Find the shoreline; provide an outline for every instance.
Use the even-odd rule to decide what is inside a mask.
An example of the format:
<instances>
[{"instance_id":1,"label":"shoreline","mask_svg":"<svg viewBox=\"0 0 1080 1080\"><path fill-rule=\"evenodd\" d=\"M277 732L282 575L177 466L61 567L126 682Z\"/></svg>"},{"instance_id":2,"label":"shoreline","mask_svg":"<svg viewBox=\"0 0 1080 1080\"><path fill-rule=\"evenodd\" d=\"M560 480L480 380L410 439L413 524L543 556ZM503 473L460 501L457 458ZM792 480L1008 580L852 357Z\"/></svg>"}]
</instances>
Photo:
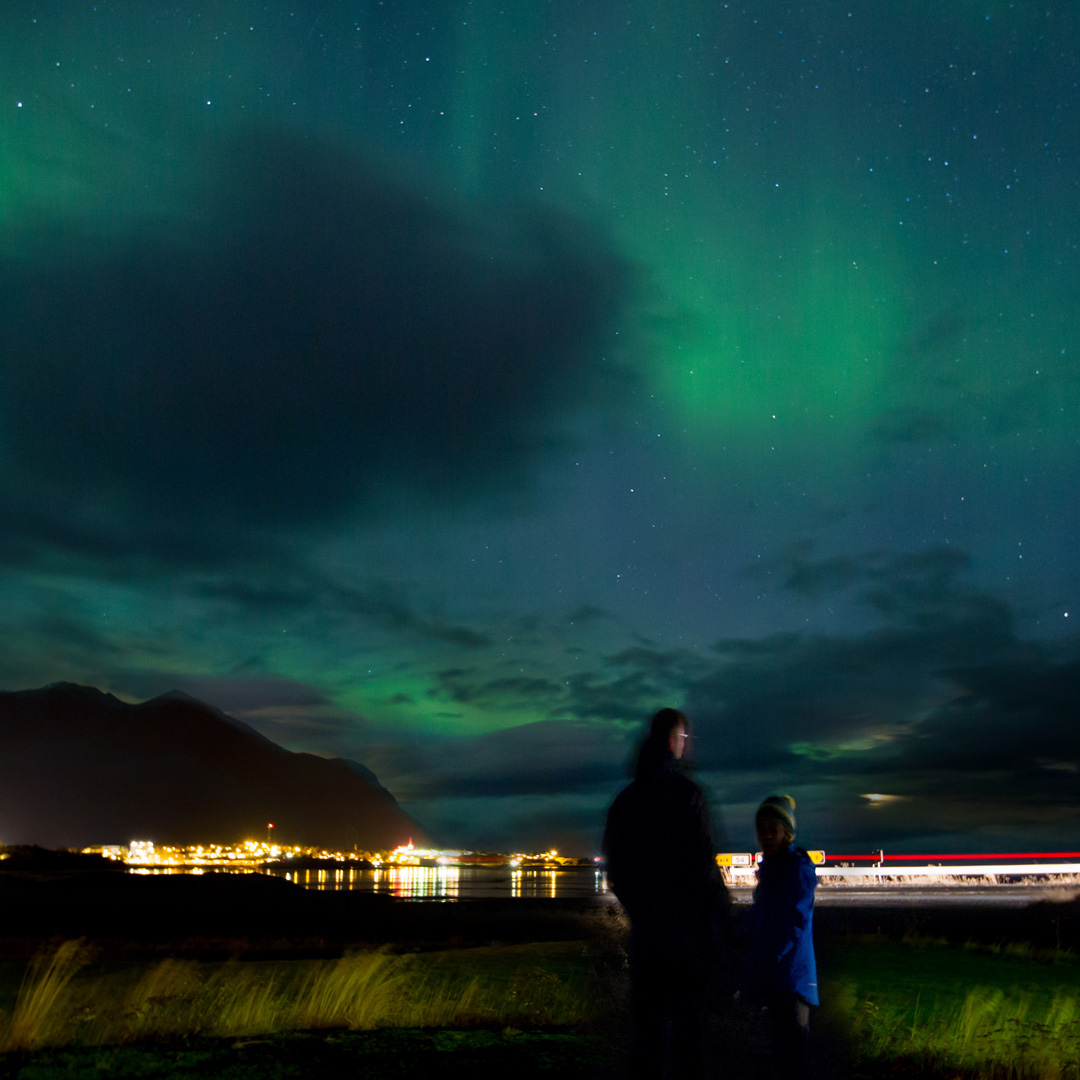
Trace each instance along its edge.
<instances>
[{"instance_id":1,"label":"shoreline","mask_svg":"<svg viewBox=\"0 0 1080 1080\"><path fill-rule=\"evenodd\" d=\"M430 947L581 939L625 928L625 915L612 897L403 900L366 891L312 891L272 875L221 874L185 875L139 875L93 873L24 876L0 873L0 899L9 933L0 932L0 955L26 955L35 943L63 937L109 942L122 949L188 953L201 942L214 952L225 942L247 943L246 948L331 952L357 946ZM825 946L830 939L870 934L898 938L911 933L951 940L1018 940L1080 951L1080 893L1037 886L990 886L981 888L821 890L816 906L815 935ZM751 889L731 889L733 919L739 925L749 911Z\"/></svg>"}]
</instances>

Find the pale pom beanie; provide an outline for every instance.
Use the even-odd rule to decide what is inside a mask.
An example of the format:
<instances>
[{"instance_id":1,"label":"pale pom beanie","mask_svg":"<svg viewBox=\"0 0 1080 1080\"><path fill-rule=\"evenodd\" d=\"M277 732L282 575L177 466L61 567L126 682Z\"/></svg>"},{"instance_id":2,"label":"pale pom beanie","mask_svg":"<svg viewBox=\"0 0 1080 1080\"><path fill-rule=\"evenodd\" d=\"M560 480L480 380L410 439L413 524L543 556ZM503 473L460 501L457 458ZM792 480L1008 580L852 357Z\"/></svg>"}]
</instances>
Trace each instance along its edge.
<instances>
[{"instance_id":1,"label":"pale pom beanie","mask_svg":"<svg viewBox=\"0 0 1080 1080\"><path fill-rule=\"evenodd\" d=\"M755 822L763 816L771 816L780 820L793 837L796 832L795 801L792 796L785 794L781 795L772 795L765 799L756 812Z\"/></svg>"}]
</instances>

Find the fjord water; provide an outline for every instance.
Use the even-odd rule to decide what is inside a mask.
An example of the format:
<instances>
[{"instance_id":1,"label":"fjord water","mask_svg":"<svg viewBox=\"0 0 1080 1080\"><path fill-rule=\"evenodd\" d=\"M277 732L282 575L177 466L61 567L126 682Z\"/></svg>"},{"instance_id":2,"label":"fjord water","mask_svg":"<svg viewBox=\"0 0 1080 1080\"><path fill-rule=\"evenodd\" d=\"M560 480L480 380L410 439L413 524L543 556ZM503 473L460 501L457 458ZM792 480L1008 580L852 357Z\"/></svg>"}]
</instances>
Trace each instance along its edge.
<instances>
[{"instance_id":1,"label":"fjord water","mask_svg":"<svg viewBox=\"0 0 1080 1080\"><path fill-rule=\"evenodd\" d=\"M297 870L278 874L305 888L320 891L354 890L381 894L405 900L443 901L485 899L582 899L590 897L615 901L604 874L599 868L515 869L508 867L420 867L402 866L374 870L354 868ZM996 885L837 887L818 888L816 906L861 907L909 907L930 903L951 907L958 906L1022 908L1038 900L1059 898L1060 890L1051 885L1001 884ZM752 903L753 887L728 887L732 903L740 905Z\"/></svg>"},{"instance_id":2,"label":"fjord water","mask_svg":"<svg viewBox=\"0 0 1080 1080\"><path fill-rule=\"evenodd\" d=\"M324 891L349 890L372 892L402 899L439 901L477 899L568 899L610 895L604 875L598 868L516 869L509 867L432 867L397 866L383 869L308 869L286 872L281 876L308 889Z\"/></svg>"}]
</instances>

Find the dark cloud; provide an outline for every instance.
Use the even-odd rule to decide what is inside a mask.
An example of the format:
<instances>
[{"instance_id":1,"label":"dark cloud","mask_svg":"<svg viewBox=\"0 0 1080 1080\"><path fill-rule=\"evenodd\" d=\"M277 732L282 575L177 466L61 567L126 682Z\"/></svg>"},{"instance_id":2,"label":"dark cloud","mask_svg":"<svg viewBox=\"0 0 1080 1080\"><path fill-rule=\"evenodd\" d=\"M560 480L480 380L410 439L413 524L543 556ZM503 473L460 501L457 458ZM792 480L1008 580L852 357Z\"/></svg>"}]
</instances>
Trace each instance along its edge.
<instances>
[{"instance_id":1,"label":"dark cloud","mask_svg":"<svg viewBox=\"0 0 1080 1080\"><path fill-rule=\"evenodd\" d=\"M1042 828L1042 843L1075 843L1080 825L1080 794L1075 781L1080 768L1080 663L1056 649L1017 639L1008 607L959 581L969 562L962 553L944 549L885 559L875 556L853 561L841 584L855 578L887 625L859 636L779 635L767 639L723 641L716 646L719 663L687 687L687 709L697 722L696 752L703 767L771 778L780 786L830 790L842 808L819 806L819 824L852 841L909 842L915 836L940 845L963 833L980 835L985 843L1036 842ZM876 803L864 798L871 792L897 798Z\"/></svg>"},{"instance_id":2,"label":"dark cloud","mask_svg":"<svg viewBox=\"0 0 1080 1080\"><path fill-rule=\"evenodd\" d=\"M1080 662L1055 662L1054 657L1031 650L1034 655L993 666L977 665L949 671L956 690L952 699L918 725L918 738L903 748L902 766L907 769L943 769L957 776L1006 772L1018 778L1024 774L1041 785L1065 782L1080 766Z\"/></svg>"},{"instance_id":3,"label":"dark cloud","mask_svg":"<svg viewBox=\"0 0 1080 1080\"><path fill-rule=\"evenodd\" d=\"M511 675L493 675L493 669L487 666L449 668L438 671L429 695L435 699L458 702L501 713L520 712L562 720L609 721L618 724L636 723L664 705L680 703L685 689L709 667L688 650L663 650L635 646L603 659L597 667L582 671L579 664L555 676L520 675L520 665L512 659L501 661L498 668L516 672ZM564 654L579 659L582 650L564 650Z\"/></svg>"},{"instance_id":4,"label":"dark cloud","mask_svg":"<svg viewBox=\"0 0 1080 1080\"><path fill-rule=\"evenodd\" d=\"M83 622L62 611L56 610L45 610L37 617L26 622L23 633L40 641L48 641L52 655L66 652L84 657L92 656L101 660L112 661L123 654L119 645Z\"/></svg>"},{"instance_id":5,"label":"dark cloud","mask_svg":"<svg viewBox=\"0 0 1080 1080\"><path fill-rule=\"evenodd\" d=\"M901 597L909 597L917 607L933 595L945 593L955 598L953 582L957 575L970 567L970 559L965 553L951 547L937 547L913 553L900 555L872 552L855 555L816 556L814 542L801 539L790 544L779 557L750 564L744 572L754 580L779 576L785 588L800 595L813 596L861 585L865 599L884 613L889 614Z\"/></svg>"},{"instance_id":6,"label":"dark cloud","mask_svg":"<svg viewBox=\"0 0 1080 1080\"><path fill-rule=\"evenodd\" d=\"M407 812L450 846L467 846L475 849L508 852L538 852L554 847L563 853L576 855L599 854L609 793L580 794L553 794L544 799L541 811L534 795L515 795L424 799L402 804Z\"/></svg>"},{"instance_id":7,"label":"dark cloud","mask_svg":"<svg viewBox=\"0 0 1080 1080\"><path fill-rule=\"evenodd\" d=\"M813 596L843 588L853 583L857 579L858 567L854 560L843 556L837 556L817 561L801 560L790 567L784 582L786 588L806 596Z\"/></svg>"},{"instance_id":8,"label":"dark cloud","mask_svg":"<svg viewBox=\"0 0 1080 1080\"><path fill-rule=\"evenodd\" d=\"M121 224L104 235L63 227L44 228L0 263L3 291L0 348L5 359L0 494L18 513L22 534L95 557L146 548L171 558L253 543L249 525L272 529L364 509L371 514L403 486L437 502L498 488L557 436L566 412L620 394L629 374L616 363L607 331L633 286L631 271L590 228L536 207L465 206L442 203L327 140L291 136L278 131L220 142L193 169L210 182L192 197L187 221Z\"/></svg>"},{"instance_id":9,"label":"dark cloud","mask_svg":"<svg viewBox=\"0 0 1080 1080\"><path fill-rule=\"evenodd\" d=\"M912 641L916 649L927 648L939 664L947 664L954 660L965 663L1011 649L1015 644L1013 614L1005 603L983 591L963 586L956 580L971 562L965 554L953 548L935 548L922 552L895 557L869 571L865 599L876 611L890 621L920 632Z\"/></svg>"},{"instance_id":10,"label":"dark cloud","mask_svg":"<svg viewBox=\"0 0 1080 1080\"><path fill-rule=\"evenodd\" d=\"M860 635L776 635L764 639L722 641L714 647L720 663L688 689L688 708L724 730L724 740L712 752L745 766L801 766L799 759L826 760L889 743L943 701L962 692L955 683L958 666L982 664L995 657L1005 660L1023 651L1015 639L1010 611L997 600L960 584L957 577L968 564L965 554L948 549L934 549L909 555L812 562L806 555L792 556L786 572L789 581L832 581L836 587L853 585L883 620L883 626Z\"/></svg>"},{"instance_id":11,"label":"dark cloud","mask_svg":"<svg viewBox=\"0 0 1080 1080\"><path fill-rule=\"evenodd\" d=\"M622 722L639 719L643 713L655 711L657 699L666 699L666 685L658 681L648 669L628 670L614 679L606 673L576 672L570 675L566 681L568 685L565 708L569 714L581 718L590 718Z\"/></svg>"},{"instance_id":12,"label":"dark cloud","mask_svg":"<svg viewBox=\"0 0 1080 1080\"><path fill-rule=\"evenodd\" d=\"M403 801L431 798L530 796L555 796L591 790L597 785L608 788L625 776L626 737L603 723L550 720L510 727L478 736L436 737L414 742L404 741L369 748L365 758L380 776Z\"/></svg>"},{"instance_id":13,"label":"dark cloud","mask_svg":"<svg viewBox=\"0 0 1080 1080\"><path fill-rule=\"evenodd\" d=\"M722 640L709 651L633 645L582 671L572 668L555 677L493 676L482 666L443 670L434 695L485 709L546 714L553 720L416 753L424 767L398 761L409 792L430 801L444 788L456 799L607 790L621 779L645 719L661 704L683 705L693 719L695 761L729 799L748 804L773 789L797 789L822 844L842 838L856 847L903 843L955 846L959 834L977 835L986 844L1036 842L1030 831L1043 826L1075 835L1078 818L1075 782L1080 766L1075 720L1080 702L1078 666L1048 647L1018 639L1009 607L969 584L970 559L949 547L889 556L881 553L816 559L805 544L794 547L774 567L794 593L842 592L864 601L878 626L860 633L796 634ZM869 801L870 792L897 798ZM570 727L554 718L578 717Z\"/></svg>"},{"instance_id":14,"label":"dark cloud","mask_svg":"<svg viewBox=\"0 0 1080 1080\"><path fill-rule=\"evenodd\" d=\"M0 623L0 633L4 635L5 647L0 652L0 685L6 689L24 689L58 681L86 681L86 670L98 671L120 664L125 659L125 649L113 637L100 632L77 612L62 593L44 589L39 610L30 617L20 617L21 613L9 606Z\"/></svg>"},{"instance_id":15,"label":"dark cloud","mask_svg":"<svg viewBox=\"0 0 1080 1080\"><path fill-rule=\"evenodd\" d=\"M602 663L597 669L567 671L558 682L561 714L585 720L602 720L620 724L635 724L664 706L682 706L687 689L710 668L710 664L692 651L683 649L662 649L640 645L635 645L603 658Z\"/></svg>"},{"instance_id":16,"label":"dark cloud","mask_svg":"<svg viewBox=\"0 0 1080 1080\"><path fill-rule=\"evenodd\" d=\"M755 643L747 649L744 643L727 642L713 671L688 687L686 709L694 720L699 734L696 752L708 767L802 770L804 760L827 759L853 746L888 738L941 691L931 672L916 663L896 663L889 654L892 634L856 639L786 635Z\"/></svg>"},{"instance_id":17,"label":"dark cloud","mask_svg":"<svg viewBox=\"0 0 1080 1080\"><path fill-rule=\"evenodd\" d=\"M858 850L891 844L948 850L965 834L985 850L1001 844L1038 844L1039 829L1055 843L1075 843L1080 822L1076 777L1080 772L1080 664L1053 648L1017 639L1009 608L964 582L970 561L964 553L945 548L889 557L875 554L824 561L818 580L863 596L882 624L859 634L778 634L764 639L724 639L709 652L631 646L584 672L570 670L561 677L491 677L483 666L443 670L436 696L507 714L514 710L563 718L414 749L388 766L391 778L399 776L409 799L504 799L529 794L552 799L592 791L595 805L622 780L645 718L661 704L683 705L693 719L694 760L728 799L750 803L772 790L797 790L818 844L848 843ZM815 562L805 550L799 562L813 578ZM894 799L868 800L874 792Z\"/></svg>"},{"instance_id":18,"label":"dark cloud","mask_svg":"<svg viewBox=\"0 0 1080 1080\"><path fill-rule=\"evenodd\" d=\"M428 692L430 697L469 705L497 713L524 712L533 715L554 715L566 710L569 694L567 682L544 677L519 675L491 677L491 671L487 667L443 669L436 673L435 684Z\"/></svg>"},{"instance_id":19,"label":"dark cloud","mask_svg":"<svg viewBox=\"0 0 1080 1080\"><path fill-rule=\"evenodd\" d=\"M304 682L279 676L250 677L236 676L201 676L156 674L135 688L149 696L177 689L232 715L243 716L254 711L274 709L314 710L331 706L332 702L322 691Z\"/></svg>"},{"instance_id":20,"label":"dark cloud","mask_svg":"<svg viewBox=\"0 0 1080 1080\"><path fill-rule=\"evenodd\" d=\"M437 612L422 612L408 600L401 591L385 583L377 583L364 587L344 585L309 570L296 570L291 576L281 568L273 579L260 577L244 578L237 577L204 579L194 582L191 587L192 595L259 618L272 614L317 617L325 623L357 617L387 629L466 648L477 649L491 644L488 635L470 628L449 622Z\"/></svg>"},{"instance_id":21,"label":"dark cloud","mask_svg":"<svg viewBox=\"0 0 1080 1080\"><path fill-rule=\"evenodd\" d=\"M478 678L478 672L449 671L440 673L440 688L454 701L482 706L505 706L516 701L519 707L535 709L538 703L543 707L544 702L557 700L563 688L549 679L523 676L488 679Z\"/></svg>"}]
</instances>

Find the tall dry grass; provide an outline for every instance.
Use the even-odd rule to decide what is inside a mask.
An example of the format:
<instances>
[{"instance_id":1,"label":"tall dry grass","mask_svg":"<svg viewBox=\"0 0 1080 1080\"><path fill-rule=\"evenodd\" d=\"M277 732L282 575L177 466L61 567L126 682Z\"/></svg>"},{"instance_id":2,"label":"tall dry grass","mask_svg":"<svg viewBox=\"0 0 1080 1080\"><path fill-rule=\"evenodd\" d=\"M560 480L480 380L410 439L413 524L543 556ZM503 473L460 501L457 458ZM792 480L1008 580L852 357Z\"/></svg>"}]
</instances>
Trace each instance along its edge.
<instances>
[{"instance_id":1,"label":"tall dry grass","mask_svg":"<svg viewBox=\"0 0 1080 1080\"><path fill-rule=\"evenodd\" d=\"M11 1017L0 1015L0 1051L26 1050L74 1044L105 1045L189 1035L244 1036L323 1028L432 1027L571 1025L584 1021L588 995L584 986L534 964L522 966L510 976L485 974L483 962L446 969L430 957L364 952L329 961L235 962L217 965L168 959L141 970L77 977L90 958L80 942L67 942L30 964Z\"/></svg>"},{"instance_id":2,"label":"tall dry grass","mask_svg":"<svg viewBox=\"0 0 1080 1080\"><path fill-rule=\"evenodd\" d=\"M89 951L81 940L64 941L54 952L39 955L32 960L24 977L12 1016L7 1023L5 1037L0 1045L9 1050L28 1050L45 1043L55 1036L62 1010L59 1006L73 977L90 959Z\"/></svg>"},{"instance_id":3,"label":"tall dry grass","mask_svg":"<svg viewBox=\"0 0 1080 1080\"><path fill-rule=\"evenodd\" d=\"M913 1017L907 1002L860 1000L851 984L842 983L828 987L821 1018L831 1027L845 1030L857 1057L864 1062L892 1063L903 1060L984 1080L1080 1080L1080 993L1059 993L1050 999L1030 992L984 986L972 987L963 997L947 1002L917 998Z\"/></svg>"}]
</instances>

